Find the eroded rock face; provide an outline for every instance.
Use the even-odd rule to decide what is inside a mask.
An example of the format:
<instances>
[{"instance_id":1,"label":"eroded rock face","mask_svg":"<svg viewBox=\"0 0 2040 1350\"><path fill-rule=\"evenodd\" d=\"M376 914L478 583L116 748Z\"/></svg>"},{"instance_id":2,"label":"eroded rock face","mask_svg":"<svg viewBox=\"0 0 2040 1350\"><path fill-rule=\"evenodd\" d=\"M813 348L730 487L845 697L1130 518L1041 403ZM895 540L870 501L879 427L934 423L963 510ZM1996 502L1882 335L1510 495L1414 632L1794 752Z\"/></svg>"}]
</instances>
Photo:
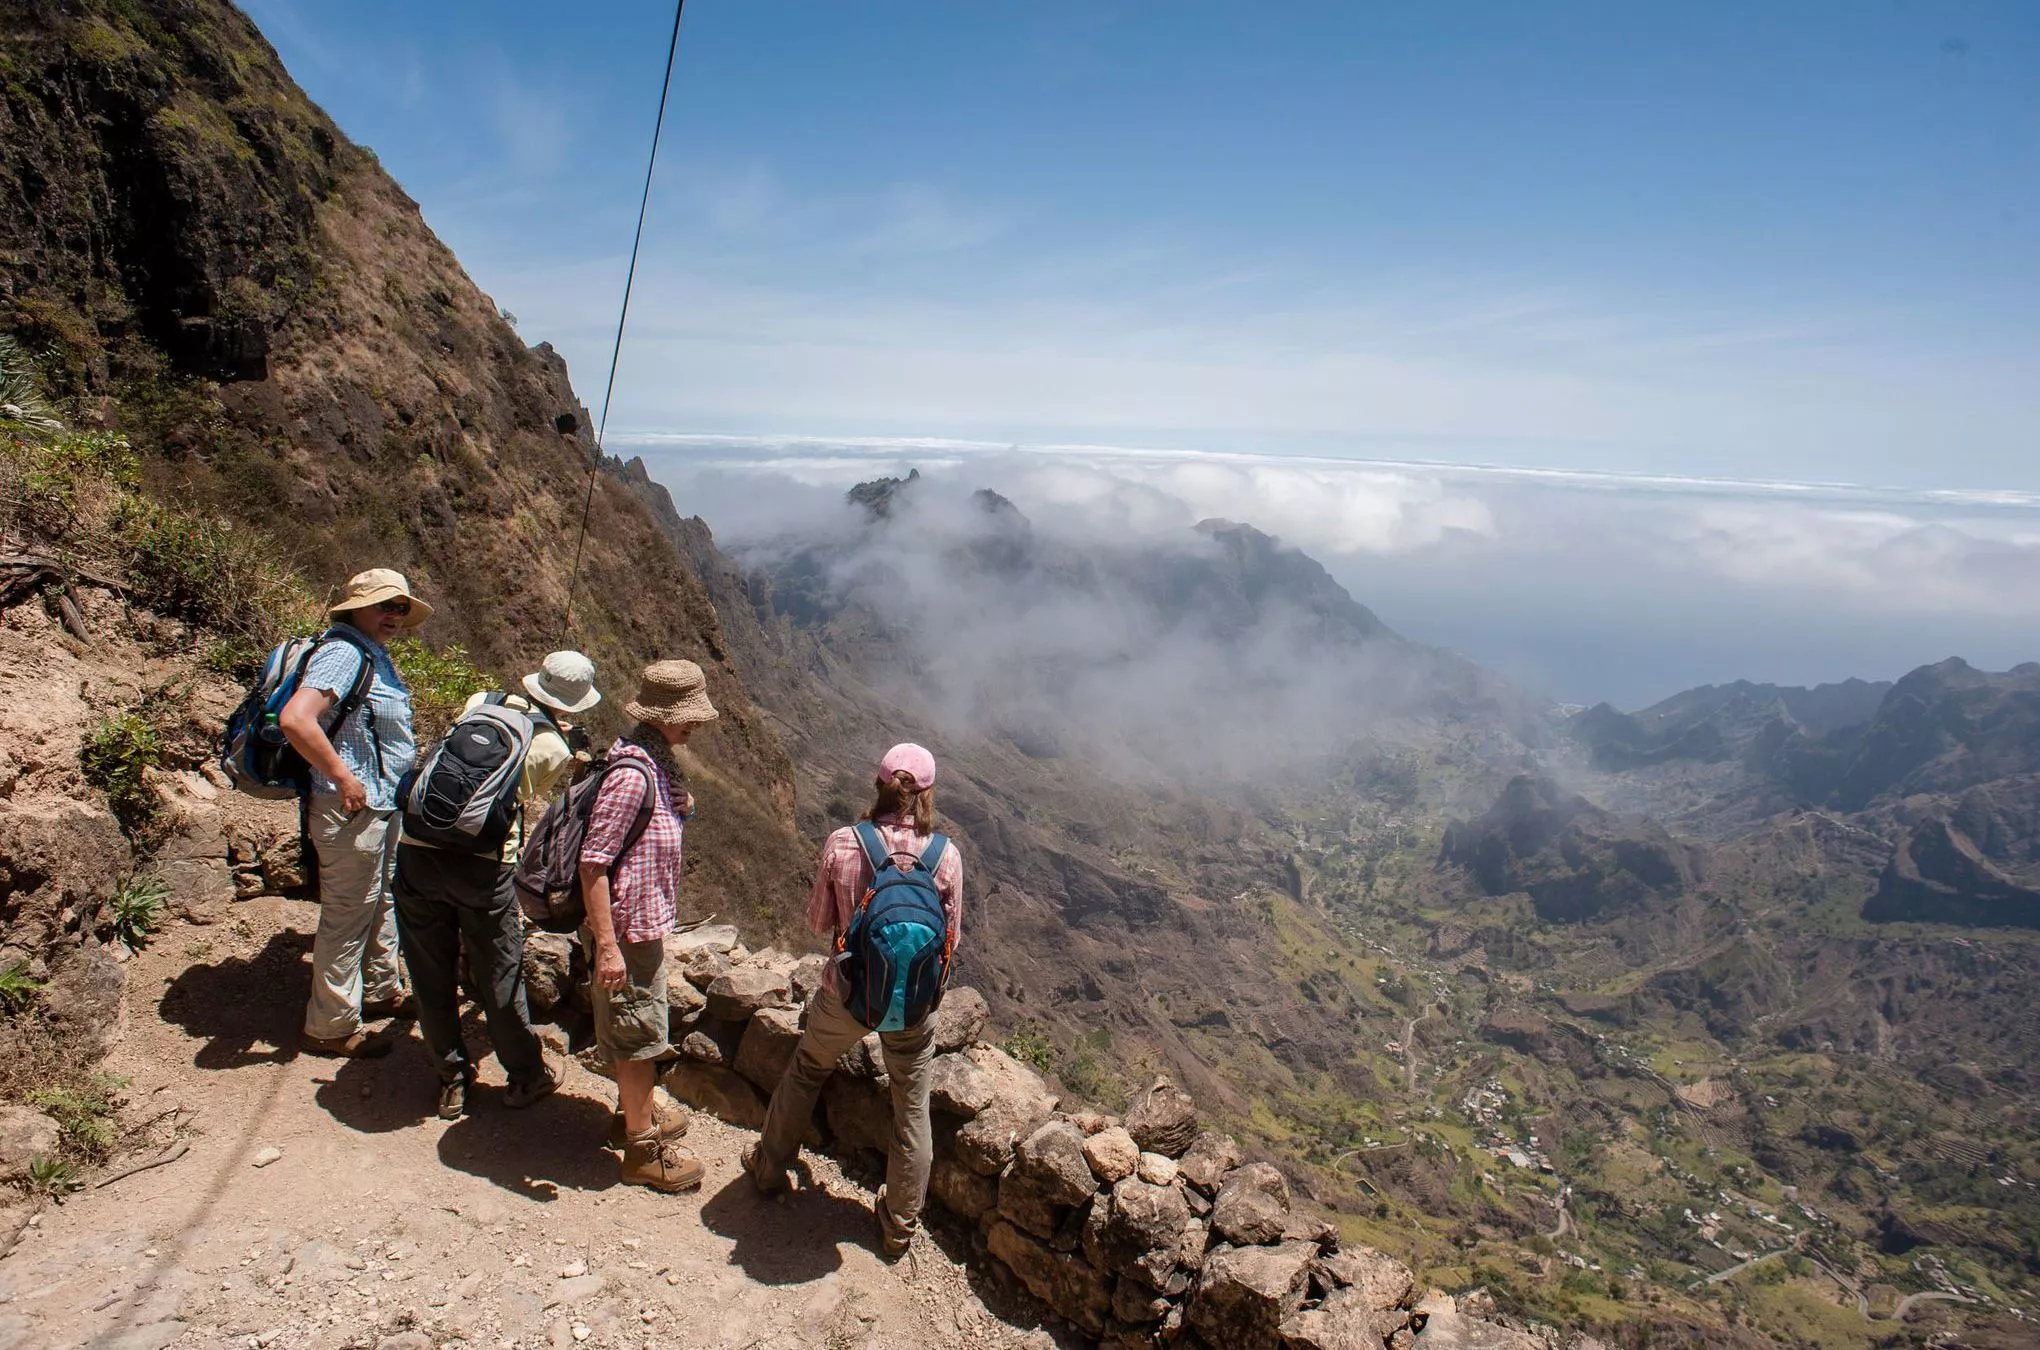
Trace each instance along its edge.
<instances>
[{"instance_id":1,"label":"eroded rock face","mask_svg":"<svg viewBox=\"0 0 2040 1350\"><path fill-rule=\"evenodd\" d=\"M1171 1158L1181 1157L1198 1136L1196 1109L1190 1097L1166 1078L1159 1078L1126 1116L1125 1126L1142 1151L1156 1153Z\"/></svg>"},{"instance_id":2,"label":"eroded rock face","mask_svg":"<svg viewBox=\"0 0 2040 1350\"><path fill-rule=\"evenodd\" d=\"M1273 1247L1219 1247L1207 1255L1185 1318L1209 1343L1233 1350L1281 1350L1280 1325L1300 1310L1309 1288L1309 1268L1317 1249L1306 1243L1287 1243Z\"/></svg>"},{"instance_id":3,"label":"eroded rock face","mask_svg":"<svg viewBox=\"0 0 2040 1350\"><path fill-rule=\"evenodd\" d=\"M41 998L47 1020L83 1056L96 1060L110 1053L125 1028L125 969L105 947L76 947L54 962L52 976Z\"/></svg>"},{"instance_id":4,"label":"eroded rock face","mask_svg":"<svg viewBox=\"0 0 2040 1350\"><path fill-rule=\"evenodd\" d=\"M1033 1295L1094 1337L1102 1332L1112 1309L1112 1299L1107 1277L1080 1257L1056 1252L1006 1221L995 1221L985 1233L989 1253L1010 1268Z\"/></svg>"},{"instance_id":5,"label":"eroded rock face","mask_svg":"<svg viewBox=\"0 0 2040 1350\"><path fill-rule=\"evenodd\" d=\"M1425 1298L1418 1310L1428 1312L1424 1327L1414 1337L1413 1345L1418 1350L1548 1350L1540 1337L1469 1316L1457 1309L1450 1298L1441 1294Z\"/></svg>"},{"instance_id":6,"label":"eroded rock face","mask_svg":"<svg viewBox=\"0 0 2040 1350\"><path fill-rule=\"evenodd\" d=\"M1285 1177L1270 1164L1256 1162L1236 1169L1227 1175L1217 1195L1212 1216L1212 1228L1224 1240L1244 1247L1281 1242L1290 1220L1290 1197Z\"/></svg>"}]
</instances>

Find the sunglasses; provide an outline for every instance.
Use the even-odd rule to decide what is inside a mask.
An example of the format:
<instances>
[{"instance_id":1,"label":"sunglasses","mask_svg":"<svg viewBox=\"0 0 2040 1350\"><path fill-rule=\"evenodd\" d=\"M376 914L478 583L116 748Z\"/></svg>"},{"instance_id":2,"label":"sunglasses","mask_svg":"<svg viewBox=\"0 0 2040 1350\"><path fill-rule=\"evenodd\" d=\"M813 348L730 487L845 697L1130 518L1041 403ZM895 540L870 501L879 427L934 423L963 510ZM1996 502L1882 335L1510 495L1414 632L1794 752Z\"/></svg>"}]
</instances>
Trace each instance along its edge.
<instances>
[{"instance_id":1,"label":"sunglasses","mask_svg":"<svg viewBox=\"0 0 2040 1350\"><path fill-rule=\"evenodd\" d=\"M382 613L399 617L408 616L412 608L411 603L407 600L385 600L374 605L373 608Z\"/></svg>"}]
</instances>

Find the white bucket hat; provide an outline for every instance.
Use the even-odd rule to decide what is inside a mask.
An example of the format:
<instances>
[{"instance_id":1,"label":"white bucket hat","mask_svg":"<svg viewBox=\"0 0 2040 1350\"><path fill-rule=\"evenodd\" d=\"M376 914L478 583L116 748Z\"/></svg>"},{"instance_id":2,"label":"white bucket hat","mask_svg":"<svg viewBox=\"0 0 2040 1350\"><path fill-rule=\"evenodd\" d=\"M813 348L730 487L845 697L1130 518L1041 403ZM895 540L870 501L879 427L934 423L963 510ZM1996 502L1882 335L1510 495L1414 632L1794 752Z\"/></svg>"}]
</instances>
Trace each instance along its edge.
<instances>
[{"instance_id":1,"label":"white bucket hat","mask_svg":"<svg viewBox=\"0 0 2040 1350\"><path fill-rule=\"evenodd\" d=\"M533 699L556 711L569 714L582 712L598 704L602 697L595 685L595 668L589 657L577 651L557 651L546 655L539 671L528 674L522 680L524 688Z\"/></svg>"}]
</instances>

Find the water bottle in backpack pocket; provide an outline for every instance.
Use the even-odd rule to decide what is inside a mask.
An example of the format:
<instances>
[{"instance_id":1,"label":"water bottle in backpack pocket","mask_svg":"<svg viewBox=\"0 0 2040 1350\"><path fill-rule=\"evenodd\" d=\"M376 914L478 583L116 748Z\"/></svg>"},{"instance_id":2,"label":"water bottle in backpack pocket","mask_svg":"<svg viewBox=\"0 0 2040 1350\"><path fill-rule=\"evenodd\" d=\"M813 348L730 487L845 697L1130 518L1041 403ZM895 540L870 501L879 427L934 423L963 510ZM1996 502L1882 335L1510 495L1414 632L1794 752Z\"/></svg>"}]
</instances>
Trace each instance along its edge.
<instances>
[{"instance_id":1,"label":"water bottle in backpack pocket","mask_svg":"<svg viewBox=\"0 0 2040 1350\"><path fill-rule=\"evenodd\" d=\"M506 695L492 692L451 726L445 736L422 756L397 784L397 800L406 837L448 850L481 855L500 853L521 809L522 770L537 728L531 715L506 705Z\"/></svg>"},{"instance_id":2,"label":"water bottle in backpack pocket","mask_svg":"<svg viewBox=\"0 0 2040 1350\"><path fill-rule=\"evenodd\" d=\"M359 674L328 720L329 728L336 728L364 704L374 677L373 661L362 641L343 631L331 630L319 636L288 639L272 650L255 684L230 717L223 736L219 763L235 789L260 798L283 801L308 795L312 777L311 766L288 741L279 723L282 710L299 688L306 669L316 651L330 641L343 641L355 647L361 656Z\"/></svg>"},{"instance_id":3,"label":"water bottle in backpack pocket","mask_svg":"<svg viewBox=\"0 0 2040 1350\"><path fill-rule=\"evenodd\" d=\"M875 824L860 822L854 830L875 875L848 927L839 939L837 960L848 985L845 1007L867 1029L890 1033L916 1025L938 1007L947 983L951 958L947 914L933 876L948 841L941 833L932 834L920 855L890 852Z\"/></svg>"}]
</instances>

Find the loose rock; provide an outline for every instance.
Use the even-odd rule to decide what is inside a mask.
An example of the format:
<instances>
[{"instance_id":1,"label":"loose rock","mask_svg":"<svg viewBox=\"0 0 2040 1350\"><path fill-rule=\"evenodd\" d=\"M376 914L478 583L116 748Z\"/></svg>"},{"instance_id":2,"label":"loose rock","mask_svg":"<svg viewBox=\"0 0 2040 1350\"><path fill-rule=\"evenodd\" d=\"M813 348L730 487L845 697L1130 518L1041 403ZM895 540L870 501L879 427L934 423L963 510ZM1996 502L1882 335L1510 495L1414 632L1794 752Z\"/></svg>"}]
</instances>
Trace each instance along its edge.
<instances>
[{"instance_id":1,"label":"loose rock","mask_svg":"<svg viewBox=\"0 0 2040 1350\"><path fill-rule=\"evenodd\" d=\"M1359 1248L1321 1254L1313 1265L1313 1278L1328 1295L1337 1290L1351 1288L1370 1310L1379 1311L1408 1306L1414 1287L1414 1278L1409 1268L1398 1260L1371 1248Z\"/></svg>"},{"instance_id":2,"label":"loose rock","mask_svg":"<svg viewBox=\"0 0 2040 1350\"><path fill-rule=\"evenodd\" d=\"M698 1030L687 1032L676 1047L683 1058L705 1064L720 1065L725 1062L724 1052L715 1040Z\"/></svg>"},{"instance_id":3,"label":"loose rock","mask_svg":"<svg viewBox=\"0 0 2040 1350\"><path fill-rule=\"evenodd\" d=\"M279 1160L284 1156L281 1149L274 1146L265 1146L256 1153L251 1160L251 1166L255 1168L264 1168Z\"/></svg>"},{"instance_id":4,"label":"loose rock","mask_svg":"<svg viewBox=\"0 0 2040 1350\"><path fill-rule=\"evenodd\" d=\"M766 1102L748 1081L728 1068L681 1059L664 1074L663 1085L673 1096L690 1106L710 1113L730 1123L754 1129L761 1128L764 1121Z\"/></svg>"},{"instance_id":5,"label":"loose rock","mask_svg":"<svg viewBox=\"0 0 2040 1350\"><path fill-rule=\"evenodd\" d=\"M1053 1119L1043 1124L1019 1143L1015 1150L1014 1170L1039 1182L1044 1193L1057 1205L1072 1206L1087 1200L1096 1188L1096 1181L1084 1151L1084 1137L1074 1124L1065 1119Z\"/></svg>"},{"instance_id":6,"label":"loose rock","mask_svg":"<svg viewBox=\"0 0 2040 1350\"><path fill-rule=\"evenodd\" d=\"M1126 1117L1126 1128L1143 1150L1174 1158L1182 1156L1198 1135L1196 1110L1191 1098L1166 1078L1158 1078Z\"/></svg>"},{"instance_id":7,"label":"loose rock","mask_svg":"<svg viewBox=\"0 0 2040 1350\"><path fill-rule=\"evenodd\" d=\"M959 987L948 990L935 1015L935 1039L938 1053L958 1051L977 1041L989 1019L989 1008L981 992L969 987Z\"/></svg>"},{"instance_id":8,"label":"loose rock","mask_svg":"<svg viewBox=\"0 0 2040 1350\"><path fill-rule=\"evenodd\" d=\"M9 1181L25 1177L34 1158L53 1156L59 1142L60 1130L56 1122L39 1112L19 1103L0 1103L0 1180Z\"/></svg>"},{"instance_id":9,"label":"loose rock","mask_svg":"<svg viewBox=\"0 0 2040 1350\"><path fill-rule=\"evenodd\" d=\"M763 1008L787 1007L791 1000L791 984L785 973L754 966L734 967L710 983L706 997L708 1015L725 1021L742 1022Z\"/></svg>"},{"instance_id":10,"label":"loose rock","mask_svg":"<svg viewBox=\"0 0 2040 1350\"><path fill-rule=\"evenodd\" d=\"M1233 1350L1281 1350L1280 1326L1300 1309L1309 1286L1308 1271L1315 1252L1308 1244L1292 1243L1276 1247L1218 1248L1206 1258L1185 1318L1209 1343Z\"/></svg>"},{"instance_id":11,"label":"loose rock","mask_svg":"<svg viewBox=\"0 0 2040 1350\"><path fill-rule=\"evenodd\" d=\"M1141 1157L1139 1148L1124 1128L1110 1127L1089 1135L1083 1145L1084 1155L1095 1175L1105 1184L1110 1185L1135 1172Z\"/></svg>"},{"instance_id":12,"label":"loose rock","mask_svg":"<svg viewBox=\"0 0 2040 1350\"><path fill-rule=\"evenodd\" d=\"M1140 1179L1152 1185L1167 1186L1174 1182L1178 1174L1178 1165L1171 1159L1158 1153L1144 1152L1139 1155L1137 1169Z\"/></svg>"},{"instance_id":13,"label":"loose rock","mask_svg":"<svg viewBox=\"0 0 2040 1350\"><path fill-rule=\"evenodd\" d=\"M768 1094L775 1089L793 1058L801 1036L799 1014L791 1008L766 1008L751 1017L742 1036L734 1063L737 1072Z\"/></svg>"},{"instance_id":14,"label":"loose rock","mask_svg":"<svg viewBox=\"0 0 2040 1350\"><path fill-rule=\"evenodd\" d=\"M1288 1226L1290 1197L1286 1181L1278 1170L1266 1163L1256 1163L1239 1168L1228 1174L1218 1193L1212 1216L1212 1228L1223 1240L1244 1246L1279 1242Z\"/></svg>"},{"instance_id":15,"label":"loose rock","mask_svg":"<svg viewBox=\"0 0 2040 1350\"><path fill-rule=\"evenodd\" d=\"M1181 1173L1189 1183L1208 1196L1215 1196L1224 1175L1240 1165L1243 1159L1239 1144L1229 1135L1207 1132L1199 1135L1178 1162Z\"/></svg>"},{"instance_id":16,"label":"loose rock","mask_svg":"<svg viewBox=\"0 0 2040 1350\"><path fill-rule=\"evenodd\" d=\"M577 944L570 936L534 930L525 934L522 958L522 967L529 1011L535 1019L548 1018L569 998L573 983L573 965Z\"/></svg>"}]
</instances>

